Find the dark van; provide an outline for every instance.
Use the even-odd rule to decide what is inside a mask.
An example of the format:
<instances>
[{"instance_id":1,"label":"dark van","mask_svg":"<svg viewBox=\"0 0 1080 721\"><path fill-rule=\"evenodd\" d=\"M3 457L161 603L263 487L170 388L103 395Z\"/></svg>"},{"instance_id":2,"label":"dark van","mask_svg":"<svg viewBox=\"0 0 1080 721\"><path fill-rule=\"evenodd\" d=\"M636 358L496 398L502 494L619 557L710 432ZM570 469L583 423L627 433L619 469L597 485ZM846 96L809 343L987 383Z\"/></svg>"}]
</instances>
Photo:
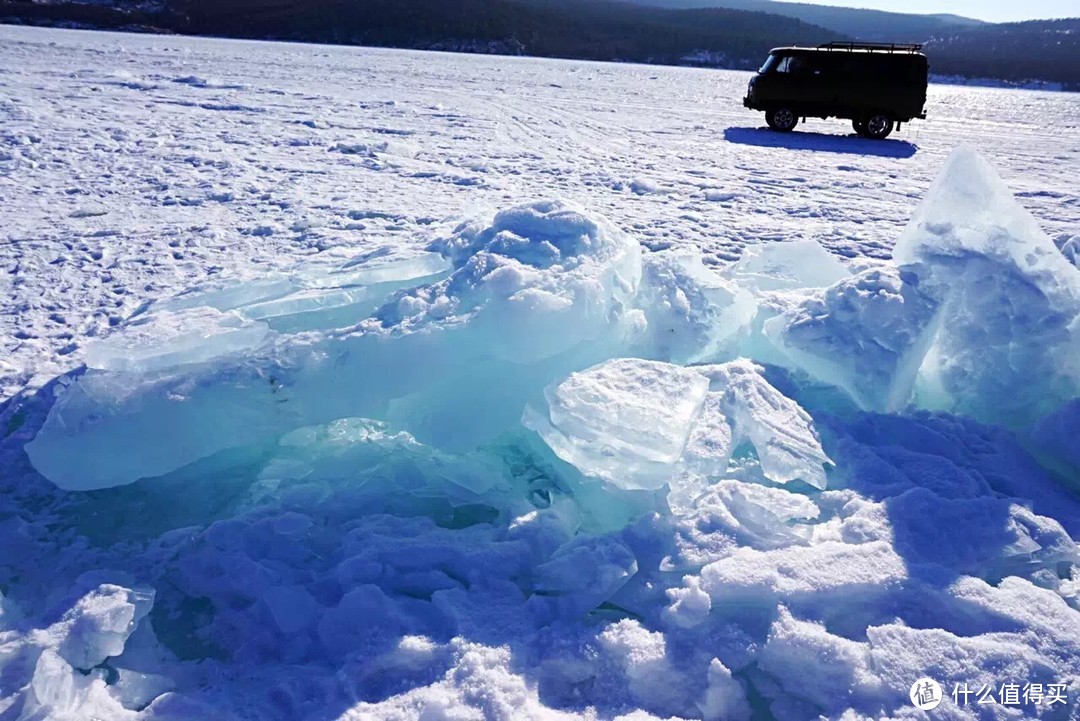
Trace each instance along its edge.
<instances>
[{"instance_id":1,"label":"dark van","mask_svg":"<svg viewBox=\"0 0 1080 721\"><path fill-rule=\"evenodd\" d=\"M851 119L856 132L865 137L883 139L902 123L918 118L925 119L929 63L918 44L834 43L813 48L787 47L774 49L758 73L750 82L744 106L766 112L766 121L773 130L787 132L794 129L800 118L810 117Z\"/></svg>"}]
</instances>

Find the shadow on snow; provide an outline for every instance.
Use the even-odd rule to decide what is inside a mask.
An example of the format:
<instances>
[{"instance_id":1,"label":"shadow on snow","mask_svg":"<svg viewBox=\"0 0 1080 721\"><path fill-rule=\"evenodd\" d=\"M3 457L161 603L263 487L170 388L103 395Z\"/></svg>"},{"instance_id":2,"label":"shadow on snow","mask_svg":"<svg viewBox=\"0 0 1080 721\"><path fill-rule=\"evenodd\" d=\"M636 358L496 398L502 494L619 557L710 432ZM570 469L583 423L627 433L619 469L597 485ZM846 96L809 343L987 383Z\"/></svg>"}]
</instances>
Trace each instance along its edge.
<instances>
[{"instance_id":1,"label":"shadow on snow","mask_svg":"<svg viewBox=\"0 0 1080 721\"><path fill-rule=\"evenodd\" d=\"M899 158L910 158L918 151L918 146L907 141L899 140L873 140L853 135L838 135L802 132L782 133L763 128L730 127L724 130L724 139L729 142L760 147L781 147L797 150L805 150Z\"/></svg>"}]
</instances>

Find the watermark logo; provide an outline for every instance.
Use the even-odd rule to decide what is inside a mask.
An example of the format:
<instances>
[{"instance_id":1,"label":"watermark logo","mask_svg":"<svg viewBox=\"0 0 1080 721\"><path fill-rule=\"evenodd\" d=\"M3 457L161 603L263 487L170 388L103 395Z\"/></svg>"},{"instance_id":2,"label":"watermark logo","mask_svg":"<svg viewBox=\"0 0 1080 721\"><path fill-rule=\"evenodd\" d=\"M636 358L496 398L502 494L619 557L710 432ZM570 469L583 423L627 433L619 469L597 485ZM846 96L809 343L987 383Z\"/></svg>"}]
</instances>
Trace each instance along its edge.
<instances>
[{"instance_id":1,"label":"watermark logo","mask_svg":"<svg viewBox=\"0 0 1080 721\"><path fill-rule=\"evenodd\" d=\"M958 706L994 704L1013 707L1026 706L1043 706L1068 705L1068 685L1063 683L1027 683L1022 685L1018 683L1002 683L999 688L984 683L977 691L970 688L967 683L957 683L951 695Z\"/></svg>"},{"instance_id":2,"label":"watermark logo","mask_svg":"<svg viewBox=\"0 0 1080 721\"><path fill-rule=\"evenodd\" d=\"M1050 683L1034 682L1022 684L1010 681L997 687L991 684L982 684L978 689L965 683L955 683L951 694L953 703L960 708L993 704L1011 707L1029 706L1033 707L1063 705L1068 705L1068 685L1064 683ZM917 680L910 688L909 697L912 705L920 710L930 711L939 707L945 699L943 690L939 683L927 676Z\"/></svg>"},{"instance_id":3,"label":"watermark logo","mask_svg":"<svg viewBox=\"0 0 1080 721\"><path fill-rule=\"evenodd\" d=\"M927 711L935 709L940 705L943 699L943 692L941 686L934 680L928 677L924 677L917 680L911 687L909 696L912 704L917 708L921 710Z\"/></svg>"}]
</instances>

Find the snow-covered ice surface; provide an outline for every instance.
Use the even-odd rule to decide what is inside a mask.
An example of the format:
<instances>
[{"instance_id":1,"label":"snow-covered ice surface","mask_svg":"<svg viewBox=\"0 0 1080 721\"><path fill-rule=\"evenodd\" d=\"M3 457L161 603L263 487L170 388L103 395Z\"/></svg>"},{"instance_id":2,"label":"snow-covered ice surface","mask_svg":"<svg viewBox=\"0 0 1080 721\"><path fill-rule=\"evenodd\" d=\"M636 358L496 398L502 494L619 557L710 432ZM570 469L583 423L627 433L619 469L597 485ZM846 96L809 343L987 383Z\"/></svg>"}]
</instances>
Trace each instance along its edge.
<instances>
[{"instance_id":1,"label":"snow-covered ice surface","mask_svg":"<svg viewBox=\"0 0 1080 721\"><path fill-rule=\"evenodd\" d=\"M932 87L931 119L881 144L850 137L842 124L813 122L797 135L775 136L737 106L747 75L727 72L0 28L0 252L4 253L0 436L0 719L547 719L1080 718L1080 285L1077 252L1080 100L1075 95ZM955 702L952 688L1038 684L1049 698L1010 706ZM926 676L939 681L947 697L929 716L910 704L911 683Z\"/></svg>"},{"instance_id":2,"label":"snow-covered ice surface","mask_svg":"<svg viewBox=\"0 0 1080 721\"><path fill-rule=\"evenodd\" d=\"M0 259L10 288L0 294L0 398L12 395L36 374L40 383L80 361L88 340L105 332L145 302L220 278L265 276L306 259L338 259L415 241L434 224L539 198L568 199L607 218L650 249L698 247L711 265L737 259L745 246L775 240L814 240L842 258L885 257L949 152L961 142L979 148L1052 238L1061 245L1077 235L1080 95L931 85L927 121L911 123L885 143L863 141L842 121L812 121L784 138L762 130L764 116L741 107L749 73L642 66L108 34L0 26Z\"/></svg>"}]
</instances>

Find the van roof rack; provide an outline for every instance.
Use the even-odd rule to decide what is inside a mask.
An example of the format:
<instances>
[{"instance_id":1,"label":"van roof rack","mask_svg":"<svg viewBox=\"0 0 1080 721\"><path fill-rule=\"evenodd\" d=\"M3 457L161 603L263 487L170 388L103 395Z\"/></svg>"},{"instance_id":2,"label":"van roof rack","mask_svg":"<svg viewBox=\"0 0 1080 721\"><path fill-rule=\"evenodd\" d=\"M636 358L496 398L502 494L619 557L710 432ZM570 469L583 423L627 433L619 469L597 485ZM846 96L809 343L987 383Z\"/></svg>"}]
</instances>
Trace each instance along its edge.
<instances>
[{"instance_id":1,"label":"van roof rack","mask_svg":"<svg viewBox=\"0 0 1080 721\"><path fill-rule=\"evenodd\" d=\"M924 45L920 44L910 43L882 43L860 42L841 42L835 41L819 45L818 49L835 50L844 50L848 51L859 50L881 51L888 52L901 52L914 53L920 51Z\"/></svg>"}]
</instances>

